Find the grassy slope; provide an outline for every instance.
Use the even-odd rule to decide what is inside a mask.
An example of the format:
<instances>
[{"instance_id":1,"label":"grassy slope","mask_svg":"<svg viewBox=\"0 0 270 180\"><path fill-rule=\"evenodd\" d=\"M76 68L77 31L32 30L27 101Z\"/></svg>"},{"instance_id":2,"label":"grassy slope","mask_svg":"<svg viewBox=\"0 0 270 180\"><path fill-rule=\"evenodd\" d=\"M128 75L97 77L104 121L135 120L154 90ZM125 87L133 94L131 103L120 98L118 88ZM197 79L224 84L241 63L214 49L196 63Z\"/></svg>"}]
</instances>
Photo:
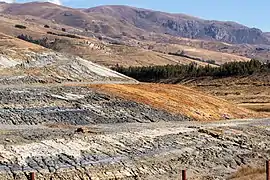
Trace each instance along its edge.
<instances>
[{"instance_id":1,"label":"grassy slope","mask_svg":"<svg viewBox=\"0 0 270 180\"><path fill-rule=\"evenodd\" d=\"M248 58L231 54L213 51L200 48L196 48L184 45L171 44L167 44L157 43L153 45L155 50L168 53L170 52L174 53L180 50L181 51L183 51L185 55L192 57L199 58L205 60L215 60L216 64L223 64L227 62L240 61L248 61L251 59L249 58Z\"/></svg>"},{"instance_id":2,"label":"grassy slope","mask_svg":"<svg viewBox=\"0 0 270 180\"><path fill-rule=\"evenodd\" d=\"M81 31L83 30L55 23L53 24L47 20L35 18L31 21L19 16L1 16L0 21L1 25L0 32L7 34L14 37L23 34L29 35L36 39L46 37L52 40L56 38L61 39L65 39L68 43L59 44L57 49L62 52L81 56L84 58L106 66L114 66L117 64L125 66L136 66L157 65L176 64L178 63L183 64L187 64L191 62L196 62L201 65L207 65L207 63L202 62L183 57L179 57L147 50L148 43L152 45L154 42L142 42L138 41L135 45L141 44L141 47L133 47L121 45L117 45L105 44L97 39L94 38L84 37L80 40L46 34L49 31L62 34L61 29L63 27L67 29L67 35ZM155 50L162 50L164 46L167 52L173 52L182 48L189 55L207 60L211 60L213 59L220 63L231 61L238 61L247 60L247 58L218 52L210 51L203 49L177 45L159 44L154 43ZM15 24L20 24L25 25L28 29L22 29L14 28ZM84 43L87 41L93 43L100 48L94 49L87 44ZM44 24L49 24L51 28L44 28Z\"/></svg>"},{"instance_id":3,"label":"grassy slope","mask_svg":"<svg viewBox=\"0 0 270 180\"><path fill-rule=\"evenodd\" d=\"M131 100L142 103L147 104L156 108L165 110L174 113L180 114L202 121L207 121L224 119L224 115L230 118L249 118L253 117L264 116L263 115L237 106L224 100L214 97L193 89L180 85L153 84L137 84L133 85L90 85L90 87L109 93Z\"/></svg>"},{"instance_id":4,"label":"grassy slope","mask_svg":"<svg viewBox=\"0 0 270 180\"><path fill-rule=\"evenodd\" d=\"M206 93L210 94L237 104L242 107L254 110L260 112L265 112L270 115L270 74L259 74L257 75L248 76L242 77L232 77L215 79L209 78L203 78L192 81L185 83L187 85L193 88L195 88Z\"/></svg>"},{"instance_id":5,"label":"grassy slope","mask_svg":"<svg viewBox=\"0 0 270 180\"><path fill-rule=\"evenodd\" d=\"M266 171L265 168L258 168L248 167L244 167L240 169L235 173L234 173L230 179L231 180L261 180L265 179L266 175Z\"/></svg>"}]
</instances>

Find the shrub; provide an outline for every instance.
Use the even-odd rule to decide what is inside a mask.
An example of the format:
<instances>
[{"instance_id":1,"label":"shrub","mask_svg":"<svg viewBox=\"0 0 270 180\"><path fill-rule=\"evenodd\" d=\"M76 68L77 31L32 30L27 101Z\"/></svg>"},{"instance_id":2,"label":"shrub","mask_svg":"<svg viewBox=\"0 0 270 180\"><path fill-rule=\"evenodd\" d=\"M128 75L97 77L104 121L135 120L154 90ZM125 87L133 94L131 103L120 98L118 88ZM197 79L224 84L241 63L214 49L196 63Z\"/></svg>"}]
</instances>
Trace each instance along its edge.
<instances>
[{"instance_id":1,"label":"shrub","mask_svg":"<svg viewBox=\"0 0 270 180\"><path fill-rule=\"evenodd\" d=\"M59 36L73 38L82 39L82 38L76 35L70 34L59 34L52 32L48 31L47 34L49 34Z\"/></svg>"},{"instance_id":2,"label":"shrub","mask_svg":"<svg viewBox=\"0 0 270 180\"><path fill-rule=\"evenodd\" d=\"M61 29L63 30L61 31L66 32L66 29L64 28Z\"/></svg>"},{"instance_id":3,"label":"shrub","mask_svg":"<svg viewBox=\"0 0 270 180\"><path fill-rule=\"evenodd\" d=\"M50 28L50 26L48 25L44 25L44 28Z\"/></svg>"},{"instance_id":4,"label":"shrub","mask_svg":"<svg viewBox=\"0 0 270 180\"><path fill-rule=\"evenodd\" d=\"M50 46L49 42L47 38L39 39L34 39L30 36L22 34L16 37L22 40L36 44L44 47L49 48Z\"/></svg>"},{"instance_id":5,"label":"shrub","mask_svg":"<svg viewBox=\"0 0 270 180\"><path fill-rule=\"evenodd\" d=\"M15 27L21 29L26 29L26 26L17 24L16 23Z\"/></svg>"},{"instance_id":6,"label":"shrub","mask_svg":"<svg viewBox=\"0 0 270 180\"><path fill-rule=\"evenodd\" d=\"M214 60L206 60L205 62L209 63L210 64L216 65L216 61Z\"/></svg>"}]
</instances>

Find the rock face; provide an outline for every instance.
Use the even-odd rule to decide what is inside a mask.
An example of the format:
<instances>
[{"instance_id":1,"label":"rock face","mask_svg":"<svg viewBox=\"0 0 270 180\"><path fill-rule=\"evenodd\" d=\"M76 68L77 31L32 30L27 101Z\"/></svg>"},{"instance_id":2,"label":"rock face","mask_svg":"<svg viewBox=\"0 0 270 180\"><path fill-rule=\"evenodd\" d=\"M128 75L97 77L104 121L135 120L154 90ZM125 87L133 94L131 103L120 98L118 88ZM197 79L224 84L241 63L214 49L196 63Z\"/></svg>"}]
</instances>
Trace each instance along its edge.
<instances>
[{"instance_id":1,"label":"rock face","mask_svg":"<svg viewBox=\"0 0 270 180\"><path fill-rule=\"evenodd\" d=\"M27 3L25 4L1 4L0 9L0 13L15 15L29 15L48 20L53 20L53 22L79 28L87 29L89 35L93 33L106 35L107 36L120 38L124 36L139 38L144 34L148 34L154 32L164 34L169 34L175 36L197 39L215 40L230 43L243 44L241 43L256 44L270 44L269 36L258 29L254 28L250 28L234 22L228 22L205 20L182 14L172 14L161 12L125 6L103 6L86 9L75 9L63 7L48 3Z\"/></svg>"},{"instance_id":2,"label":"rock face","mask_svg":"<svg viewBox=\"0 0 270 180\"><path fill-rule=\"evenodd\" d=\"M212 21L206 22L194 21L194 20L181 23L176 21L168 20L167 23L162 24L163 28L164 27L168 34L169 34L195 39L205 39L221 41L231 43L238 43L259 44L263 44L268 43L268 41L264 36L262 31L258 29L254 28L245 28L247 27L237 28L233 27L233 23L229 25L229 22L227 25L220 22L210 22Z\"/></svg>"}]
</instances>

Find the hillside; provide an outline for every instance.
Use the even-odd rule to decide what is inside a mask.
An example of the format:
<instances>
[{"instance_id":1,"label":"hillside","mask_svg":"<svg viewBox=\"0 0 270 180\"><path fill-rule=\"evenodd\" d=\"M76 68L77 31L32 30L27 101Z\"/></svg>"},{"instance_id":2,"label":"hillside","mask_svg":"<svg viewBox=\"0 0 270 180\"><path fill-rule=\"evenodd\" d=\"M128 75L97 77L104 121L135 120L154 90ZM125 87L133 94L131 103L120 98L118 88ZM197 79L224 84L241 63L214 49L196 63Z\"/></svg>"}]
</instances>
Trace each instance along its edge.
<instances>
[{"instance_id":1,"label":"hillside","mask_svg":"<svg viewBox=\"0 0 270 180\"><path fill-rule=\"evenodd\" d=\"M266 43L259 30L255 30L230 22L230 27L224 28L224 22L208 21L181 14L171 14L123 6L107 6L88 9L75 9L47 3L35 3L13 4L0 3L0 180L17 180L40 179L46 180L79 179L139 179L143 180L168 179L178 179L183 169L187 170L188 179L200 180L221 179L243 179L255 176L264 177L265 160L270 159L269 112L270 93L269 88L269 74L265 74L269 65L260 61L249 59L257 56L267 58L270 51L267 44L235 44L227 43L227 36L219 41L200 28L207 28L212 22L234 38L233 29L245 29L244 32L259 31L255 36L247 36L241 31L241 41L253 43ZM142 83L134 79L137 75L152 82L183 83L183 84ZM194 30L192 22L200 24L194 28L200 32L189 34ZM230 76L226 78L211 78L206 76ZM179 29L178 25L187 28L187 31ZM237 43L238 39L232 38L230 42ZM244 74L249 77L231 76ZM189 39L194 37L201 39Z\"/></svg>"},{"instance_id":2,"label":"hillside","mask_svg":"<svg viewBox=\"0 0 270 180\"><path fill-rule=\"evenodd\" d=\"M114 44L126 45L148 50L152 50L152 46L160 43L167 44L172 44L186 46L235 55L239 57L228 57L233 61L237 61L243 57L260 59L265 61L269 59L270 55L269 35L253 28L249 28L239 24L231 22L224 22L203 20L195 17L181 14L172 14L124 6L104 6L87 9L77 9L60 6L49 3L34 2L22 4L12 4L0 3L0 20L1 24L0 31L11 36L16 36L26 32L34 38L43 37L48 37L52 40L56 38L64 39L47 33L50 32L61 34L63 27L68 34L75 34L83 37L86 39L95 39ZM152 54L145 56L154 58L140 62L140 58L134 58L130 61L139 65L154 65L153 60L158 59L161 62L155 65L161 65L174 63L168 61L172 57L166 57L161 60L160 55L156 56ZM25 31L18 29L11 28L14 24L25 24L30 28ZM89 51L80 52L79 50L75 51L84 58L88 58ZM122 59L126 59L126 57L114 57L118 64L125 64L126 62L121 63ZM110 58L100 59L99 62L105 65L115 65L115 63L103 63ZM44 25L49 25L50 28L44 28ZM170 23L177 23L171 27ZM208 57L207 51L203 53ZM148 61L152 63L143 64ZM226 58L221 61L228 61ZM222 59L225 56L221 55Z\"/></svg>"},{"instance_id":3,"label":"hillside","mask_svg":"<svg viewBox=\"0 0 270 180\"><path fill-rule=\"evenodd\" d=\"M99 33L114 37L123 35L125 36L141 38L151 32L195 39L215 40L230 43L243 44L241 43L256 44L270 44L269 40L265 34L260 30L255 28L251 28L232 22L225 22L210 20L205 20L182 14L173 14L125 6L103 6L86 9L74 9L55 5L48 3L36 3L14 4L5 4L1 3L1 13L13 15L29 15L40 18L50 20L54 22L64 24L70 26L89 30L95 33Z\"/></svg>"},{"instance_id":4,"label":"hillside","mask_svg":"<svg viewBox=\"0 0 270 180\"><path fill-rule=\"evenodd\" d=\"M194 79L187 81L182 81L181 83L188 86L215 96L220 98L225 99L244 108L246 108L260 112L265 112L270 113L270 73L260 73L262 74L257 74L246 76L241 76L222 78L216 78L206 77Z\"/></svg>"},{"instance_id":5,"label":"hillside","mask_svg":"<svg viewBox=\"0 0 270 180\"><path fill-rule=\"evenodd\" d=\"M135 85L104 85L90 86L99 91L111 92L114 95L118 95L128 100L147 105L151 107L159 110L176 114L196 120L216 120L223 119L225 115L228 118L240 118L252 116L261 116L254 112L243 109L219 99L214 98L188 88L181 86L154 84L138 84L135 80L109 69L82 58L64 53L59 53L25 41L3 34L0 35L0 84L5 87L5 85L34 85L47 86L47 84L62 84L78 86L88 84L102 84L135 83ZM198 98L202 102L197 102ZM165 101L170 100L169 103Z\"/></svg>"},{"instance_id":6,"label":"hillside","mask_svg":"<svg viewBox=\"0 0 270 180\"><path fill-rule=\"evenodd\" d=\"M164 45L148 41L146 42L134 42L130 45L128 40L126 43L118 43L111 40L101 40L97 38L78 35L80 30L69 26L65 26L61 24L50 24L49 20L44 20L28 18L24 18L21 16L15 16L5 15L0 17L0 22L1 24L0 31L13 37L23 34L31 37L36 40L47 38L51 49L63 53L79 56L84 59L109 67L117 65L128 66L162 65L171 64L188 64L192 62L195 62L201 65L207 65L208 63L202 61L212 60L215 59L217 63L220 63L234 61L246 61L250 59L247 58L231 54L212 51L203 49L198 47L192 48L189 46L183 46L177 45L173 46L165 44L166 50L160 47ZM170 52L174 52L179 50L184 50L187 55L199 57L199 60L195 60L191 58L187 57L174 56L167 54ZM18 24L26 25L26 29L14 28ZM60 28L67 28L67 32L63 32ZM49 24L50 28L45 28L44 26ZM155 48L148 48L151 46Z\"/></svg>"},{"instance_id":7,"label":"hillside","mask_svg":"<svg viewBox=\"0 0 270 180\"><path fill-rule=\"evenodd\" d=\"M215 60L216 64L221 64L226 62L239 61L247 61L251 59L244 57L227 53L216 52L199 48L194 48L187 46L176 45L160 44L152 43L154 48L153 49L115 44L105 43L91 39L86 40L80 40L66 39L64 40L56 41L53 45L53 49L59 52L70 53L92 61L109 67L113 67L117 65L126 67L133 66L151 66L156 65L179 64L183 64L196 63L203 66L208 65L207 61L211 60ZM186 56L176 56L169 53L171 52L177 52L181 50L184 51Z\"/></svg>"},{"instance_id":8,"label":"hillside","mask_svg":"<svg viewBox=\"0 0 270 180\"><path fill-rule=\"evenodd\" d=\"M187 57L191 59L197 59L200 61L215 61L215 64L219 65L223 64L227 62L240 61L249 61L250 59L246 57L227 53L223 52L219 52L208 50L198 47L191 47L186 45L182 45L165 43L153 43L152 45L153 49L151 50L155 51L160 52L167 54L177 54L181 53L182 58L183 57Z\"/></svg>"},{"instance_id":9,"label":"hillside","mask_svg":"<svg viewBox=\"0 0 270 180\"><path fill-rule=\"evenodd\" d=\"M270 38L270 32L266 32L266 33L263 34L268 38Z\"/></svg>"},{"instance_id":10,"label":"hillside","mask_svg":"<svg viewBox=\"0 0 270 180\"><path fill-rule=\"evenodd\" d=\"M172 113L176 114L180 114L188 117L194 119L201 121L211 121L221 119L245 118L257 116L261 116L255 112L244 109L223 100L180 85L153 84L140 84L138 85L90 85L90 87L94 88L101 91L116 95L129 100L135 101L139 103L147 104L158 109L165 110Z\"/></svg>"},{"instance_id":11,"label":"hillside","mask_svg":"<svg viewBox=\"0 0 270 180\"><path fill-rule=\"evenodd\" d=\"M58 53L47 49L37 45L2 34L0 34L0 80L0 84L17 84L46 83L79 82L83 81L90 82L97 82L101 81L105 82L118 81L136 82L135 80L113 71L112 70L75 56Z\"/></svg>"},{"instance_id":12,"label":"hillside","mask_svg":"<svg viewBox=\"0 0 270 180\"><path fill-rule=\"evenodd\" d=\"M253 28L249 28L245 26L238 24L234 22L223 22L219 21L205 20L183 14L173 14L144 9L137 8L124 6L102 6L100 7L91 8L84 11L90 14L94 13L103 14L109 15L123 21L128 24L131 24L136 27L144 30L148 32L154 32L176 36L184 37L194 39L201 39L222 41L224 42L233 43L264 44L269 44L269 40L266 38L261 30Z\"/></svg>"}]
</instances>

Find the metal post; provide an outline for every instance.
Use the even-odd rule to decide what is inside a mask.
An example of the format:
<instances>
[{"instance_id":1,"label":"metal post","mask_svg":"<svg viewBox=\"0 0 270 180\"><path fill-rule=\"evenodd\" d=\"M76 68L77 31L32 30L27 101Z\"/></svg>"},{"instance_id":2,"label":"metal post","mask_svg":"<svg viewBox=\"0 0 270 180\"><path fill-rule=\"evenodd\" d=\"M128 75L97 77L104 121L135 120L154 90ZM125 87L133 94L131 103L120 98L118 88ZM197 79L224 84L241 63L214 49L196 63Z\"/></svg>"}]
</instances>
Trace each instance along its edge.
<instances>
[{"instance_id":1,"label":"metal post","mask_svg":"<svg viewBox=\"0 0 270 180\"><path fill-rule=\"evenodd\" d=\"M35 180L35 173L34 172L30 172L30 180Z\"/></svg>"},{"instance_id":2,"label":"metal post","mask_svg":"<svg viewBox=\"0 0 270 180\"><path fill-rule=\"evenodd\" d=\"M182 180L187 180L186 175L186 170L182 170Z\"/></svg>"},{"instance_id":3,"label":"metal post","mask_svg":"<svg viewBox=\"0 0 270 180\"><path fill-rule=\"evenodd\" d=\"M266 162L266 180L270 180L270 160L269 160L267 161Z\"/></svg>"}]
</instances>

